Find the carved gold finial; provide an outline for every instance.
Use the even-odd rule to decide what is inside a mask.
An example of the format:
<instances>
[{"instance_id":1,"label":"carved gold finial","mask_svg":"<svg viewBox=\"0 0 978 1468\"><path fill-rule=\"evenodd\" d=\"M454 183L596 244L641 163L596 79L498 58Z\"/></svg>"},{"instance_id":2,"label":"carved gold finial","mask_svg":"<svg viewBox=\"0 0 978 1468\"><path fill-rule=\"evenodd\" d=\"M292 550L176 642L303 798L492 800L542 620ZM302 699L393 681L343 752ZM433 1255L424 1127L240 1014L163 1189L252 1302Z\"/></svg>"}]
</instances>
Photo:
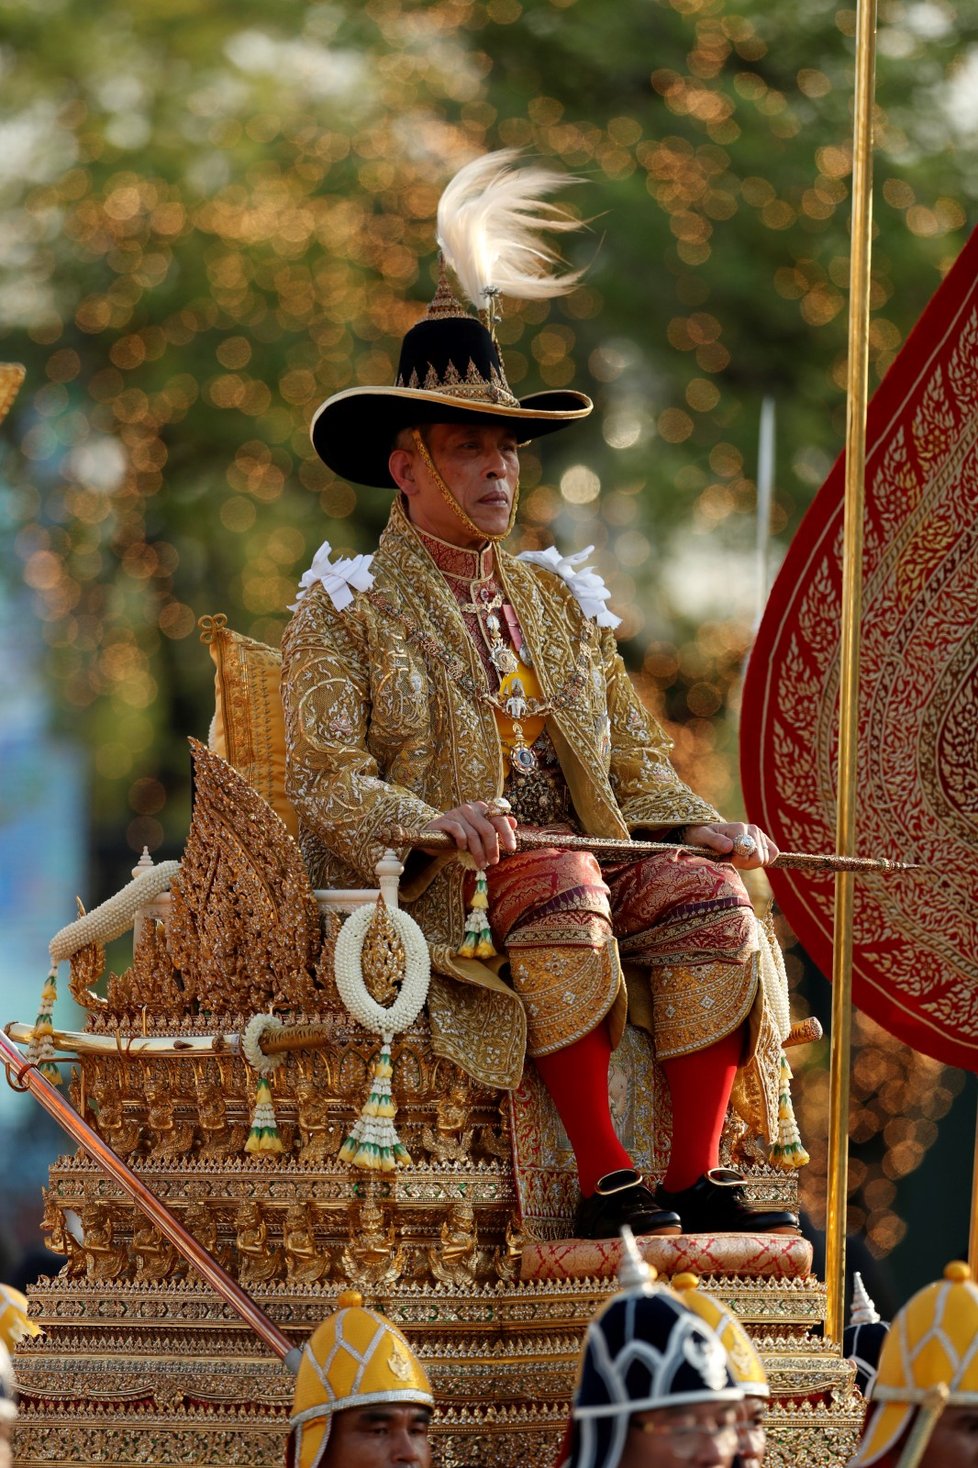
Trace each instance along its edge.
<instances>
[{"instance_id":1,"label":"carved gold finial","mask_svg":"<svg viewBox=\"0 0 978 1468\"><path fill-rule=\"evenodd\" d=\"M461 317L471 319L470 314L456 295L452 287L444 259L439 260L439 278L435 294L428 306L423 319L428 320Z\"/></svg>"},{"instance_id":2,"label":"carved gold finial","mask_svg":"<svg viewBox=\"0 0 978 1468\"><path fill-rule=\"evenodd\" d=\"M388 1006L396 997L405 972L406 959L403 944L390 916L382 895L377 902L375 914L364 937L361 961L365 985L372 998L381 1005Z\"/></svg>"}]
</instances>

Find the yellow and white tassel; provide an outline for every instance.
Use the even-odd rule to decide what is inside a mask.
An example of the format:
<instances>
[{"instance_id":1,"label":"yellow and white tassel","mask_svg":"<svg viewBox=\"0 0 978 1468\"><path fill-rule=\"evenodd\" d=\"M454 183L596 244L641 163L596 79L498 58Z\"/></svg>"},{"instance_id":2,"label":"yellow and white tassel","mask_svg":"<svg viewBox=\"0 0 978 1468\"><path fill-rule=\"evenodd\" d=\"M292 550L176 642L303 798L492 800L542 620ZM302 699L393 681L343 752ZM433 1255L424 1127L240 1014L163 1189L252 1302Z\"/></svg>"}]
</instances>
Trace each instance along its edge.
<instances>
[{"instance_id":1,"label":"yellow and white tassel","mask_svg":"<svg viewBox=\"0 0 978 1468\"><path fill-rule=\"evenodd\" d=\"M271 1087L268 1077L259 1074L256 1086L256 1102L249 1134L245 1144L245 1151L254 1154L280 1154L283 1150L283 1143L277 1128L277 1122L274 1110Z\"/></svg>"},{"instance_id":2,"label":"yellow and white tassel","mask_svg":"<svg viewBox=\"0 0 978 1468\"><path fill-rule=\"evenodd\" d=\"M780 1066L778 1125L778 1140L769 1150L769 1159L772 1164L788 1170L797 1169L809 1163L810 1157L802 1143L793 1107L790 1087L792 1073L786 1056L782 1050Z\"/></svg>"},{"instance_id":3,"label":"yellow and white tassel","mask_svg":"<svg viewBox=\"0 0 978 1468\"><path fill-rule=\"evenodd\" d=\"M39 1009L27 1054L27 1058L49 1082L57 1086L61 1084L62 1077L56 1059L53 1043L53 1028L52 1017L54 1005L57 999L57 964L55 961L43 985Z\"/></svg>"},{"instance_id":4,"label":"yellow and white tassel","mask_svg":"<svg viewBox=\"0 0 978 1468\"><path fill-rule=\"evenodd\" d=\"M493 944L488 918L488 882L485 870L480 868L475 874L475 891L470 904L470 910L465 923L465 937L457 952L460 957L482 959L496 956L496 950Z\"/></svg>"},{"instance_id":5,"label":"yellow and white tassel","mask_svg":"<svg viewBox=\"0 0 978 1468\"><path fill-rule=\"evenodd\" d=\"M400 1166L409 1166L412 1158L399 1140L394 1124L396 1109L392 1099L391 1081L393 1069L391 1055L392 1034L382 1036L382 1045L375 1056L370 1092L358 1119L339 1153L339 1160L368 1171L391 1172Z\"/></svg>"},{"instance_id":6,"label":"yellow and white tassel","mask_svg":"<svg viewBox=\"0 0 978 1468\"><path fill-rule=\"evenodd\" d=\"M282 1022L275 1014L260 1014L252 1017L241 1037L241 1050L248 1062L256 1072L256 1096L250 1131L245 1144L245 1151L251 1154L280 1154L285 1148L278 1131L270 1079L270 1073L281 1064L284 1056L266 1056L261 1047L262 1035L282 1029Z\"/></svg>"}]
</instances>

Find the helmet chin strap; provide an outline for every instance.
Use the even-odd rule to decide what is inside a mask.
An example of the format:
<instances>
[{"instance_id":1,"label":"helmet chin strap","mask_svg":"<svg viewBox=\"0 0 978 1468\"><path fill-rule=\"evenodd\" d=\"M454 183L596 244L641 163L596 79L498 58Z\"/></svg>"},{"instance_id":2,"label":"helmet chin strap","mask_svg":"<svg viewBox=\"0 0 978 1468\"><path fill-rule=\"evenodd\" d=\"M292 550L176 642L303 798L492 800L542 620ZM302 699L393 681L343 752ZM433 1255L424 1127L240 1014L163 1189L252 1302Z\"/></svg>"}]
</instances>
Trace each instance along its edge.
<instances>
[{"instance_id":1,"label":"helmet chin strap","mask_svg":"<svg viewBox=\"0 0 978 1468\"><path fill-rule=\"evenodd\" d=\"M505 529L498 533L492 533L477 525L469 516L459 503L438 469L418 428L413 428L411 432L414 445L426 468L442 496L470 533L494 543L503 542L510 534L516 519L519 497L519 480L515 487L508 522Z\"/></svg>"}]
</instances>

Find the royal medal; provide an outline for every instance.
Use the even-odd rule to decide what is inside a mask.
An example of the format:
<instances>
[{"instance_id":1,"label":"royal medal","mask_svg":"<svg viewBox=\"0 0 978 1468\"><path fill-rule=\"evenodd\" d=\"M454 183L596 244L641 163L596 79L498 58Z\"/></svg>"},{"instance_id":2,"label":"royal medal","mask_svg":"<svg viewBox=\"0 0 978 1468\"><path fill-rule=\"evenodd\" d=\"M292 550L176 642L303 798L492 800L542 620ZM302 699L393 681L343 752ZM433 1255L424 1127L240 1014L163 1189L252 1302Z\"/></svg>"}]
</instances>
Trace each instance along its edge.
<instances>
[{"instance_id":1,"label":"royal medal","mask_svg":"<svg viewBox=\"0 0 978 1468\"><path fill-rule=\"evenodd\" d=\"M509 759L511 770L515 773L525 775L533 772L537 767L537 759L532 749L526 743L522 725L515 719L513 725L513 742L509 752Z\"/></svg>"}]
</instances>

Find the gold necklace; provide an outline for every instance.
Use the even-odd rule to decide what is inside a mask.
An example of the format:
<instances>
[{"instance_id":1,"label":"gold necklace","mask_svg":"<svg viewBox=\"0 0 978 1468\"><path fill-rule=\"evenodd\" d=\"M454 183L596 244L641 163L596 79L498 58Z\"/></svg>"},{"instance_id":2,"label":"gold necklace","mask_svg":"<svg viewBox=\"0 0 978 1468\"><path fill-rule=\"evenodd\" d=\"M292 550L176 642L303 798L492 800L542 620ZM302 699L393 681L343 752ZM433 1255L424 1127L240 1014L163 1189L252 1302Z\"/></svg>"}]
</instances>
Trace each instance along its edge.
<instances>
[{"instance_id":1,"label":"gold necklace","mask_svg":"<svg viewBox=\"0 0 978 1468\"><path fill-rule=\"evenodd\" d=\"M432 633L426 632L390 602L384 594L372 589L364 593L382 614L399 623L408 641L418 646L422 653L439 661L448 671L455 683L476 699L501 713L513 723L513 742L510 752L510 763L514 773L529 774L537 767L536 756L525 740L521 720L533 717L545 717L576 704L586 684L591 664L591 649L594 633L590 620L584 618L574 668L554 697L548 701L525 697L522 686L517 694L511 685L504 702L499 692L494 694L487 687L478 685L459 660L442 645ZM518 667L518 661L510 652L514 673Z\"/></svg>"}]
</instances>

